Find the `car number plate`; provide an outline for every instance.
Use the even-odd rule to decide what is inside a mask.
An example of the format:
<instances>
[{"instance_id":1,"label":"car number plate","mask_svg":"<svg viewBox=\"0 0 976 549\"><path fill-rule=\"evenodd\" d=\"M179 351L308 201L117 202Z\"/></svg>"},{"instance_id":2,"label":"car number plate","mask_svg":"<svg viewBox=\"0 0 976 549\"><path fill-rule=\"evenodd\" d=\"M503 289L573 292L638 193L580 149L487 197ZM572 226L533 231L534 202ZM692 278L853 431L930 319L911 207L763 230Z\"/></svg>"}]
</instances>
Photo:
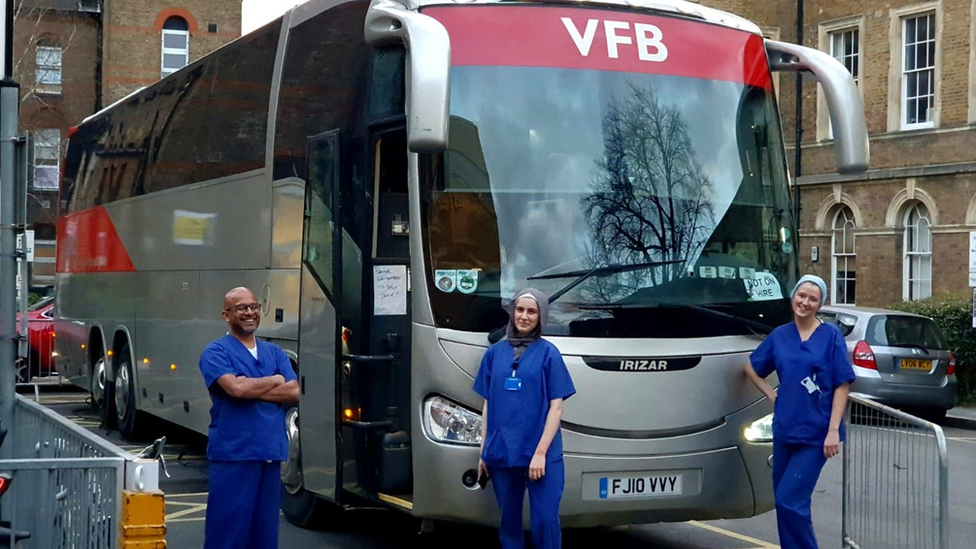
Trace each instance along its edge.
<instances>
[{"instance_id":1,"label":"car number plate","mask_svg":"<svg viewBox=\"0 0 976 549\"><path fill-rule=\"evenodd\" d=\"M905 359L901 359L900 364L900 369L919 370L931 370L932 360Z\"/></svg>"},{"instance_id":2,"label":"car number plate","mask_svg":"<svg viewBox=\"0 0 976 549\"><path fill-rule=\"evenodd\" d=\"M673 475L659 475L628 477L601 477L600 482L600 499L626 498L638 498L681 495L683 490L682 483L683 477L680 473Z\"/></svg>"}]
</instances>

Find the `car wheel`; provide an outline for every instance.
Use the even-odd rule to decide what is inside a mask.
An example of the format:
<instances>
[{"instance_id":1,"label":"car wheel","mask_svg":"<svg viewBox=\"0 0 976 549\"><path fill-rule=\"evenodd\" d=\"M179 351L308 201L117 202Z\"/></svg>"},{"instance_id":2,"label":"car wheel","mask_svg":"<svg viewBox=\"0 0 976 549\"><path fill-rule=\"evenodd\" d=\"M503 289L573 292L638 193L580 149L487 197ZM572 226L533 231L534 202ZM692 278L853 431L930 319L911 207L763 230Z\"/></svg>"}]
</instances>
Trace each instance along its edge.
<instances>
[{"instance_id":1,"label":"car wheel","mask_svg":"<svg viewBox=\"0 0 976 549\"><path fill-rule=\"evenodd\" d=\"M118 365L115 372L114 395L113 401L116 420L120 434L125 438L132 441L137 440L138 432L137 420L138 412L136 408L135 388L135 372L130 355L129 344L126 342L118 354Z\"/></svg>"}]
</instances>

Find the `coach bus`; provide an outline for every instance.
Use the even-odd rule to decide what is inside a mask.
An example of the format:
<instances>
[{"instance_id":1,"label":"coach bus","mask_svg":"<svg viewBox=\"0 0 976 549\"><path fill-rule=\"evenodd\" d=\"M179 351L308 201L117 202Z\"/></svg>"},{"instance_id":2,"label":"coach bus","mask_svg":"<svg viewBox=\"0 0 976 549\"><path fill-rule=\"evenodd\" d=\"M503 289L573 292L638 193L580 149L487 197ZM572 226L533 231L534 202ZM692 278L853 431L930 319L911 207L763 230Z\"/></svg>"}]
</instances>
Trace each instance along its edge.
<instances>
[{"instance_id":1,"label":"coach bus","mask_svg":"<svg viewBox=\"0 0 976 549\"><path fill-rule=\"evenodd\" d=\"M566 403L563 428L567 485L560 512L567 527L753 516L771 508L769 404L741 374L748 354L771 328L790 319L788 292L798 277L797 228L772 73L778 70L809 72L819 79L830 109L838 172L855 173L867 169L867 138L860 95L844 66L818 51L764 39L756 24L686 1L583 1L313 0L86 119L70 136L60 199L56 300L58 369L84 388L126 437L137 438L150 415L206 434L210 401L196 364L204 345L223 334L222 295L233 286L250 286L263 304L259 336L282 346L293 360L301 385L301 402L286 415L291 457L282 466L284 513L295 524L335 520L339 508L386 505L424 519L496 524L498 514L490 491L475 490L482 402L471 388L481 357L508 317L502 307L518 288L533 286L552 296L546 337L562 352L579 393Z\"/></svg>"}]
</instances>

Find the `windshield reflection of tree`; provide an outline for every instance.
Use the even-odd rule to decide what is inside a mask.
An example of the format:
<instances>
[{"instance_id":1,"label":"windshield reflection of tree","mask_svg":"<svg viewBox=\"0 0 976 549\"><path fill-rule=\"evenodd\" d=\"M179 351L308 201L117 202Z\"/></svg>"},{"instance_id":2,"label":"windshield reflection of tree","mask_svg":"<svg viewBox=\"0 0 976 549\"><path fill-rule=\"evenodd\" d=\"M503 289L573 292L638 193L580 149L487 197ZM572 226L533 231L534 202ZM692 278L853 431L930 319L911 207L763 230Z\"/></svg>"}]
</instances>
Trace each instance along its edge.
<instances>
[{"instance_id":1,"label":"windshield reflection of tree","mask_svg":"<svg viewBox=\"0 0 976 549\"><path fill-rule=\"evenodd\" d=\"M713 187L693 149L687 127L677 107L662 104L653 88L639 88L631 84L631 94L622 100L611 103L604 117L604 157L596 161L597 171L588 193L581 198L581 205L593 232L589 261L592 266L666 262L662 266L622 273L612 277L598 277L588 282L587 289L597 294L603 303L610 303L630 295L639 289L659 285L681 278L701 251L714 227L714 213L708 197Z\"/></svg>"}]
</instances>

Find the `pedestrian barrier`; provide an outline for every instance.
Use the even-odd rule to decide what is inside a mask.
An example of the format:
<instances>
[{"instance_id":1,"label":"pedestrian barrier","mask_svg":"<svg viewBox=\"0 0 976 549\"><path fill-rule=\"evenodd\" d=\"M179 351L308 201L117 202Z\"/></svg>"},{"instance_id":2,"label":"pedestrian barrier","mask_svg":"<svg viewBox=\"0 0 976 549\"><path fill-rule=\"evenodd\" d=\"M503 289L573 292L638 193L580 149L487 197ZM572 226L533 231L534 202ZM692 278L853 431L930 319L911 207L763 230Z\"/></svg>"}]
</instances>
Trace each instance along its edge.
<instances>
[{"instance_id":1,"label":"pedestrian barrier","mask_svg":"<svg viewBox=\"0 0 976 549\"><path fill-rule=\"evenodd\" d=\"M0 470L13 473L12 485L0 502L3 520L8 521L10 530L30 531L30 538L16 547L46 549L123 549L127 547L165 548L165 529L161 494L158 489L158 462L141 459L98 437L51 411L18 395L14 410L14 427L5 444L13 447L13 459L0 460ZM159 501L157 516L149 516L144 512L130 513L131 501L149 497Z\"/></svg>"},{"instance_id":2,"label":"pedestrian barrier","mask_svg":"<svg viewBox=\"0 0 976 549\"><path fill-rule=\"evenodd\" d=\"M864 395L850 394L847 415L847 439L843 451L843 488L842 531L843 547L853 549L948 549L948 464L947 447L942 429L937 425L873 401Z\"/></svg>"}]
</instances>

